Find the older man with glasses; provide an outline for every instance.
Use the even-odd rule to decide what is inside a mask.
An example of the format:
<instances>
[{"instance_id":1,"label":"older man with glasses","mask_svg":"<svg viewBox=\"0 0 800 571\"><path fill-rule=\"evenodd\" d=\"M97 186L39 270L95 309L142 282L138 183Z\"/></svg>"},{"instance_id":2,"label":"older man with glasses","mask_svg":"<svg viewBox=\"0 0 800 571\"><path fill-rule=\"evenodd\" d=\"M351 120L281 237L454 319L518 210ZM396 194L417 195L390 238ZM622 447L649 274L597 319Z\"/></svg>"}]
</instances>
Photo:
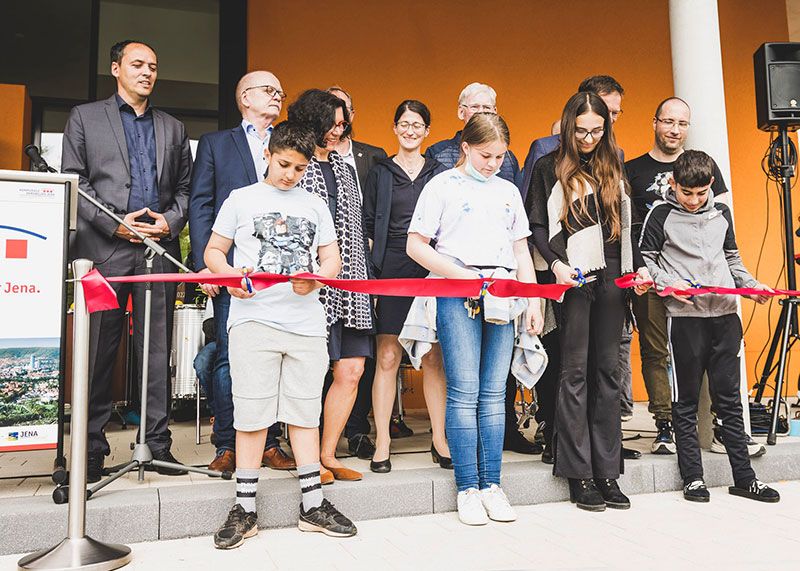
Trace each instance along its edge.
<instances>
[{"instance_id":1,"label":"older man with glasses","mask_svg":"<svg viewBox=\"0 0 800 571\"><path fill-rule=\"evenodd\" d=\"M475 113L482 112L497 113L496 102L496 91L488 85L476 82L468 85L462 90L458 100L457 116L465 125ZM460 155L461 129L450 139L440 141L428 147L425 153L425 157L435 159L448 168L453 168L458 160ZM516 185L520 184L520 173L519 164L513 153L509 150L506 154L498 176L511 182Z\"/></svg>"},{"instance_id":2,"label":"older man with glasses","mask_svg":"<svg viewBox=\"0 0 800 571\"><path fill-rule=\"evenodd\" d=\"M234 128L203 135L199 140L196 159L192 174L189 204L189 225L194 267L197 271L208 272L203 257L217 213L232 190L253 184L264 179L267 168L264 151L268 146L273 123L279 116L286 96L277 77L268 71L254 71L243 76L237 84L235 95L237 104L242 116L242 122ZM213 300L217 351L212 374L214 429L213 440L216 447L216 456L209 466L212 470L235 471L235 431L233 427L233 405L228 350L227 322L231 297L226 289L211 285L204 285L200 288ZM295 463L279 446L280 425L276 424L269 428L263 459L263 465L280 470L295 469Z\"/></svg>"}]
</instances>

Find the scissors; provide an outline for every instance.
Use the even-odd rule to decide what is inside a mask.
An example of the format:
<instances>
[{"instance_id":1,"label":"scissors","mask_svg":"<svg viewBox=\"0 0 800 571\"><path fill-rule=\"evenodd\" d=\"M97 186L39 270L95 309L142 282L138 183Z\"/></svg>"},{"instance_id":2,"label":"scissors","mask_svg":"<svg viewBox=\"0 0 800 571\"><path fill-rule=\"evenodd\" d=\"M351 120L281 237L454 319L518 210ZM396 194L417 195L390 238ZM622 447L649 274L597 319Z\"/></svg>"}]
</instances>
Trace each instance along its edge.
<instances>
[{"instance_id":1,"label":"scissors","mask_svg":"<svg viewBox=\"0 0 800 571\"><path fill-rule=\"evenodd\" d=\"M576 280L578 283L578 287L582 287L588 283L595 281L598 277L595 275L585 276L579 268L575 267L574 269L577 273Z\"/></svg>"}]
</instances>

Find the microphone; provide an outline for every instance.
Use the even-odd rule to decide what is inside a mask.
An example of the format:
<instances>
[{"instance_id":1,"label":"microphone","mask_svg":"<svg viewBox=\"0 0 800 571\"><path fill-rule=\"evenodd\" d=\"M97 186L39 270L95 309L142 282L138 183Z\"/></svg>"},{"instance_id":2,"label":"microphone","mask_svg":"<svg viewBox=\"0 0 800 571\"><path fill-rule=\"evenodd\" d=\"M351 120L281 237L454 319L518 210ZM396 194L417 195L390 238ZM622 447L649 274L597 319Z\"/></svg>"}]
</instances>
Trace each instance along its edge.
<instances>
[{"instance_id":1,"label":"microphone","mask_svg":"<svg viewBox=\"0 0 800 571\"><path fill-rule=\"evenodd\" d=\"M31 144L24 147L24 152L30 159L34 170L38 172L57 172L55 169L51 168L43 158L38 147L32 144Z\"/></svg>"}]
</instances>

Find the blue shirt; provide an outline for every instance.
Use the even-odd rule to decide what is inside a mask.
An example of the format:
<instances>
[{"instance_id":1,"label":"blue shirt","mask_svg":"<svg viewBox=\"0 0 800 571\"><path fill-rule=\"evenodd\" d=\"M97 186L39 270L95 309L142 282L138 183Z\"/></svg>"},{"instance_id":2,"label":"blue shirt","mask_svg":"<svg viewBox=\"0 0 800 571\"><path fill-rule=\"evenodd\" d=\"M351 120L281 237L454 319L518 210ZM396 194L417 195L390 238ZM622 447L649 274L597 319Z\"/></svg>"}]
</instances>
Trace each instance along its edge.
<instances>
[{"instance_id":1,"label":"blue shirt","mask_svg":"<svg viewBox=\"0 0 800 571\"><path fill-rule=\"evenodd\" d=\"M254 164L256 174L258 180L262 180L265 176L267 168L267 162L264 155L264 150L268 148L270 138L273 127L271 125L267 128L264 139L260 138L254 125L245 119L243 119L241 125L245 132L248 144Z\"/></svg>"},{"instance_id":2,"label":"blue shirt","mask_svg":"<svg viewBox=\"0 0 800 571\"><path fill-rule=\"evenodd\" d=\"M149 105L145 112L141 115L137 116L133 108L118 95L116 96L126 140L130 167L131 183L128 205L128 211L132 212L147 207L154 211L159 211L156 147L152 110Z\"/></svg>"}]
</instances>

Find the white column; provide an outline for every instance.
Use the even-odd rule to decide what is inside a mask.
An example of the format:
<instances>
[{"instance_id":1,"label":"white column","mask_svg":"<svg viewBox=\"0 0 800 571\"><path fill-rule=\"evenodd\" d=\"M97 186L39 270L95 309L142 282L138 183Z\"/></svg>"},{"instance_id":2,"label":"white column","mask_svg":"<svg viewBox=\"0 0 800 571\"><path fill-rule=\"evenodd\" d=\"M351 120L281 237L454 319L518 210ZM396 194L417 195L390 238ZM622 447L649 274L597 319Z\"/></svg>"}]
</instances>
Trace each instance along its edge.
<instances>
[{"instance_id":1,"label":"white column","mask_svg":"<svg viewBox=\"0 0 800 571\"><path fill-rule=\"evenodd\" d=\"M687 148L703 150L715 159L726 182L732 189L725 100L717 0L669 0L671 49L674 90L674 95L685 100L692 109L692 123L687 142ZM706 387L701 393L700 408L698 412L698 427L701 443L705 447L710 446L711 434L709 407L710 401ZM741 366L742 400L744 412L745 430L749 433L750 429L747 368L742 350ZM733 209L732 200L724 200Z\"/></svg>"}]
</instances>

